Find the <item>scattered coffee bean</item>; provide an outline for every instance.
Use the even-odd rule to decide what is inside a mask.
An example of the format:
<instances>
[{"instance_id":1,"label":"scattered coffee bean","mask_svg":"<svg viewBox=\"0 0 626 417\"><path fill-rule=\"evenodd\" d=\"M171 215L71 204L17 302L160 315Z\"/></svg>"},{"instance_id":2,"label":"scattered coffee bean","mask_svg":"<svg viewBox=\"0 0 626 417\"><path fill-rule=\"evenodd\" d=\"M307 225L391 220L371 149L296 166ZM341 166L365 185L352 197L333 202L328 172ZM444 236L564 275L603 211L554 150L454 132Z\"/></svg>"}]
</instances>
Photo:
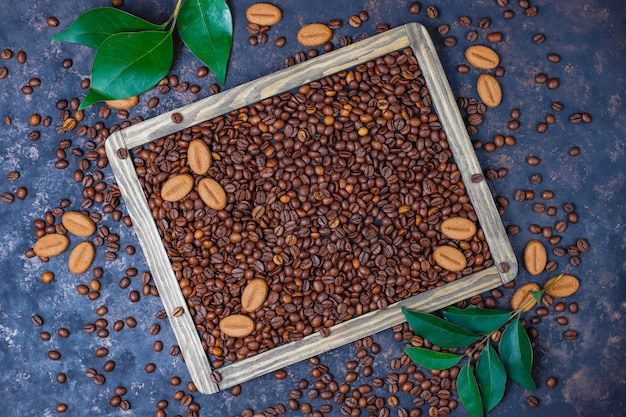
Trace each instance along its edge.
<instances>
[{"instance_id":1,"label":"scattered coffee bean","mask_svg":"<svg viewBox=\"0 0 626 417\"><path fill-rule=\"evenodd\" d=\"M9 204L13 202L15 198L14 195L8 192L2 192L4 193L0 194L0 201Z\"/></svg>"},{"instance_id":2,"label":"scattered coffee bean","mask_svg":"<svg viewBox=\"0 0 626 417\"><path fill-rule=\"evenodd\" d=\"M428 18L433 19L437 18L439 15L439 10L434 6L430 6L428 7L427 8L427 14Z\"/></svg>"},{"instance_id":3,"label":"scattered coffee bean","mask_svg":"<svg viewBox=\"0 0 626 417\"><path fill-rule=\"evenodd\" d=\"M417 1L414 1L409 4L408 9L409 13L415 15L419 14L421 10L421 3Z\"/></svg>"},{"instance_id":4,"label":"scattered coffee bean","mask_svg":"<svg viewBox=\"0 0 626 417\"><path fill-rule=\"evenodd\" d=\"M41 327L43 324L44 323L42 317L37 314L31 316L31 322L33 326L37 327Z\"/></svg>"},{"instance_id":5,"label":"scattered coffee bean","mask_svg":"<svg viewBox=\"0 0 626 417\"><path fill-rule=\"evenodd\" d=\"M532 408L536 408L539 404L540 402L536 397L532 396L530 397L528 397L526 402L528 406Z\"/></svg>"},{"instance_id":6,"label":"scattered coffee bean","mask_svg":"<svg viewBox=\"0 0 626 417\"><path fill-rule=\"evenodd\" d=\"M350 17L348 20L349 25L356 28L361 26L362 21L359 16L355 15L351 16Z\"/></svg>"},{"instance_id":7,"label":"scattered coffee bean","mask_svg":"<svg viewBox=\"0 0 626 417\"><path fill-rule=\"evenodd\" d=\"M571 329L564 332L564 336L565 340L572 341L577 339L578 334L576 330L571 330Z\"/></svg>"}]
</instances>

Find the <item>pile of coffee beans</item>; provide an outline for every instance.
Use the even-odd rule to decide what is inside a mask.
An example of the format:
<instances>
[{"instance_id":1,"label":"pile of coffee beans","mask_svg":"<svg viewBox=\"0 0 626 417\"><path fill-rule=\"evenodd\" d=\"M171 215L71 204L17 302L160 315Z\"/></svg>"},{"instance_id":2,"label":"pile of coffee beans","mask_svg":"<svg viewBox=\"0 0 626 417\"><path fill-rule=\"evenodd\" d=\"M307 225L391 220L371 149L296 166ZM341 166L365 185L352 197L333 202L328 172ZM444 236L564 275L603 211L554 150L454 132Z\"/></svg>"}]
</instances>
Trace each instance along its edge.
<instances>
[{"instance_id":1,"label":"pile of coffee beans","mask_svg":"<svg viewBox=\"0 0 626 417\"><path fill-rule=\"evenodd\" d=\"M440 223L451 216L478 220L452 155L417 62L409 48L382 57L262 101L160 139L134 150L136 170L182 291L187 298L205 349L214 356L213 367L259 353L282 343L295 340L338 323L455 280L494 264L481 230L466 241L453 241L440 232ZM191 141L201 139L212 149L214 162L207 174L219 182L229 198L224 210L209 209L194 190L180 202L169 202L161 196L162 183L178 175L191 173L187 161L187 149ZM264 306L248 315L257 322L254 333L242 339L231 338L219 332L219 321L230 314L241 312L241 291L252 278L266 279L270 291ZM433 249L440 246L457 247L466 258L467 267L457 273L447 270L433 261Z\"/></svg>"}]
</instances>

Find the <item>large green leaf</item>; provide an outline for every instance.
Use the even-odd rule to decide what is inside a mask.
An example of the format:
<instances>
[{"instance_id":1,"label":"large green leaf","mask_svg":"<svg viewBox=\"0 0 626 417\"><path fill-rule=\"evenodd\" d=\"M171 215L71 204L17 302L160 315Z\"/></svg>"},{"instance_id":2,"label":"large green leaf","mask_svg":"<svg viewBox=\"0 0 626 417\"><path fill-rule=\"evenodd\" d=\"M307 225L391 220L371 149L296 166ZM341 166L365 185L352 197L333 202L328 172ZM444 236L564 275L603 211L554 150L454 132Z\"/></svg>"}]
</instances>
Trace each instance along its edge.
<instances>
[{"instance_id":1,"label":"large green leaf","mask_svg":"<svg viewBox=\"0 0 626 417\"><path fill-rule=\"evenodd\" d=\"M470 363L467 363L460 371L457 380L457 387L459 398L462 404L469 414L475 417L483 417L484 413L478 384L471 367Z\"/></svg>"},{"instance_id":2,"label":"large green leaf","mask_svg":"<svg viewBox=\"0 0 626 417\"><path fill-rule=\"evenodd\" d=\"M506 372L497 354L489 343L483 349L476 367L475 371L482 396L482 404L485 413L488 413L500 403L504 395L507 377Z\"/></svg>"},{"instance_id":3,"label":"large green leaf","mask_svg":"<svg viewBox=\"0 0 626 417\"><path fill-rule=\"evenodd\" d=\"M163 29L163 26L156 25L116 8L107 7L93 9L86 12L79 16L69 27L53 36L51 42L59 41L76 43L96 49L110 36L116 33L125 32L134 32L148 30L158 30Z\"/></svg>"},{"instance_id":4,"label":"large green leaf","mask_svg":"<svg viewBox=\"0 0 626 417\"><path fill-rule=\"evenodd\" d=\"M452 306L443 310L443 317L450 322L458 325L466 329L479 334L485 334L490 333L504 325L511 316L512 313L508 311L482 308L475 306L471 306L464 309L460 309Z\"/></svg>"},{"instance_id":5,"label":"large green leaf","mask_svg":"<svg viewBox=\"0 0 626 417\"><path fill-rule=\"evenodd\" d=\"M457 364L463 357L462 355L434 351L430 349L411 347L407 347L405 350L408 356L416 363L430 370L440 370L449 368Z\"/></svg>"},{"instance_id":6,"label":"large green leaf","mask_svg":"<svg viewBox=\"0 0 626 417\"><path fill-rule=\"evenodd\" d=\"M96 102L111 99L122 99L143 93L158 83L169 71L173 58L173 44L171 31L145 31L132 33L121 33L110 36L99 48L93 62L91 82L91 88L87 96L81 104L80 108L83 109Z\"/></svg>"},{"instance_id":7,"label":"large green leaf","mask_svg":"<svg viewBox=\"0 0 626 417\"><path fill-rule=\"evenodd\" d=\"M529 389L536 389L536 385L531 375L531 371L533 359L533 353L531 343L526 332L517 318L509 324L501 336L499 347L499 354L506 371L510 378L520 385Z\"/></svg>"},{"instance_id":8,"label":"large green leaf","mask_svg":"<svg viewBox=\"0 0 626 417\"><path fill-rule=\"evenodd\" d=\"M226 69L232 45L233 24L230 9L224 0L185 0L181 7L177 19L178 30L181 38L194 55L207 65L215 74L220 83L225 84Z\"/></svg>"},{"instance_id":9,"label":"large green leaf","mask_svg":"<svg viewBox=\"0 0 626 417\"><path fill-rule=\"evenodd\" d=\"M481 338L474 333L454 324L432 315L415 311L411 311L403 307L402 310L409 325L416 334L420 335L435 345L446 348L457 348L469 345L479 340Z\"/></svg>"}]
</instances>

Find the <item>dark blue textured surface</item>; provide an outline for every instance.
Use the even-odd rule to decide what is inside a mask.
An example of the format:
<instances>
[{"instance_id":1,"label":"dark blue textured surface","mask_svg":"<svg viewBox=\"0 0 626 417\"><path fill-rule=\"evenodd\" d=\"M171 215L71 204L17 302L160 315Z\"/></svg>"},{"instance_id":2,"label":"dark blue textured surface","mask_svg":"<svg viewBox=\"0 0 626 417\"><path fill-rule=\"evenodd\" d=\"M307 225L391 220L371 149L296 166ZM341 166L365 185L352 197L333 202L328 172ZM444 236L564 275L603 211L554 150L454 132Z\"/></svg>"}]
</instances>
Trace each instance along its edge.
<instances>
[{"instance_id":1,"label":"dark blue textured surface","mask_svg":"<svg viewBox=\"0 0 626 417\"><path fill-rule=\"evenodd\" d=\"M507 74L500 79L505 97L501 106L488 112L476 138L487 141L497 134L506 134L510 109L521 109L521 128L515 132L517 146L500 148L493 153L477 152L483 168L508 168L509 176L489 183L494 194L507 197L510 202L503 217L504 224L518 224L523 231L510 239L519 258L527 241L534 237L528 231L528 224L553 225L565 215L561 206L572 201L581 220L564 231L561 246L568 247L580 237L587 237L591 248L577 268L569 266L566 257L548 256L559 263L557 271L567 271L581 278L581 290L568 301L576 301L581 309L566 328L556 325L554 311L536 326L539 330L533 374L540 387L534 394L542 401L538 409L527 408L526 399L531 393L510 382L503 402L491 416L625 416L626 367L625 339L626 313L626 175L625 94L624 71L626 60L624 1L538 1L539 15L528 19L514 0L509 7L517 13L513 20L505 20L495 0L467 1L433 1L441 15L432 21L425 16L426 1L417 17L407 13L408 1L278 1L285 19L269 31L269 43L252 48L247 44L245 10L252 0L230 2L235 18L235 39L225 89L281 69L285 57L300 51L294 36L300 25L340 17L345 27L335 32L334 44L345 34L357 39L375 34L375 23L385 22L393 26L416 20L429 28L456 96L476 96L474 84L481 72L475 69L461 76L455 67L464 61L467 28L458 25L458 16L469 15L480 37L476 43L486 44L484 34L499 29L505 40L495 46ZM85 2L0 0L4 23L0 29L0 49L10 48L15 56L0 64L8 68L10 76L0 81L0 117L10 116L14 124L0 126L0 192L14 192L18 186L28 187L27 199L10 204L0 203L0 260L3 273L0 282L0 416L55 416L55 404L65 402L72 416L155 415L157 400L168 400L167 416L187 413L171 396L190 380L185 364L166 352L176 341L166 321L159 321L154 314L162 308L157 297L144 297L137 303L129 302L128 291L142 288L138 277L124 290L117 285L128 267L147 270L141 251L131 257L121 252L115 262L106 262L100 246L94 266L105 267L100 299L94 302L76 293L76 285L90 281L90 272L76 278L66 270L67 253L46 264L23 255L35 240L33 222L65 198L73 200L70 209L79 209L82 187L71 179L78 159L67 156L71 166L65 170L54 169L54 152L60 139L72 139L72 147L81 147L85 140L72 133L57 136L54 127L59 121L55 101L85 96L78 82L89 75L92 52L78 45L49 43L50 37L91 7L109 5L108 1ZM249 408L259 412L288 400L290 391L302 377L313 383L308 362L289 366L287 380L278 382L270 374L243 385L239 398L225 392L210 396L194 395L203 416L234 416ZM201 64L186 50L178 49L172 71L185 81L202 86L200 94L170 92L153 111L145 105L155 91L147 93L130 115L147 118L206 96L213 77L197 79L194 71ZM515 203L513 196L516 189L554 190L558 216L533 213L531 202ZM375 357L374 376L385 377L391 370L389 362L402 354L403 344L394 342L391 330L373 336L382 351ZM124 9L156 22L165 20L175 1L127 0ZM343 382L344 362L355 357L352 344L320 356L338 381ZM110 335L105 340L82 332L83 325L96 320L96 307L107 304ZM52 127L40 128L42 138L34 143L27 139L29 114L35 112L52 117ZM117 385L127 386L131 410L124 412L108 404ZM102 221L121 236L121 246L138 245L133 231L107 217ZM447 49L436 29L440 23L448 23L459 44ZM532 80L539 71L560 79L560 88L552 91ZM370 21L355 29L347 26L347 17L363 9L370 11ZM535 124L552 112L558 119L543 136L535 133ZM586 111L592 115L593 123L573 125L568 120L569 114ZM140 324L114 333L111 324L132 315ZM91 366L106 376L106 384L97 387L84 373ZM30 97L19 90L34 75L43 81ZM564 342L562 332L567 328L578 329L579 340ZM98 121L97 105L85 111L87 126ZM493 21L488 31L477 29L476 21L486 15ZM39 276L48 269L57 275L52 284L44 285ZM44 318L44 326L34 329L29 318L36 313ZM544 380L551 375L560 379L556 389L546 389ZM114 372L102 372L102 365L110 358L118 363ZM28 52L27 64L19 65L14 58L20 49ZM149 336L148 327L158 321L163 328L158 336ZM288 42L282 50L272 46L277 36L287 36ZM94 350L104 345L110 350L107 358L95 358ZM46 17L55 15L61 22L57 29L46 26ZM546 42L537 46L530 38L539 31L546 35ZM563 57L559 64L549 63L545 56L554 51ZM528 180L533 173L541 173L544 182L534 187ZM530 155L542 158L539 167L529 167L525 162ZM566 108L558 114L551 110L550 102L560 100ZM154 353L151 346L156 339L164 341L164 352ZM70 338L62 339L55 333L60 326L71 330ZM7 181L6 173L17 169L22 177L14 182ZM61 361L48 360L47 350L60 350ZM177 374L183 381L180 387L172 387L167 380ZM42 330L52 333L52 341L42 342L37 334ZM72 58L75 66L66 70L60 66L63 59ZM54 376L65 371L68 382L59 385ZM576 144L582 153L574 159L567 151ZM410 397L401 394L401 406L411 408ZM148 375L143 367L152 361L158 368ZM532 280L522 268L517 283ZM339 407L331 401L333 417L339 415ZM105 125L121 122L112 114ZM102 171L110 182L112 171L107 167ZM547 272L536 279L541 282L551 276ZM315 399L312 404L316 410L323 402ZM377 395L389 395L385 386ZM461 408L454 415L467 415Z\"/></svg>"}]
</instances>

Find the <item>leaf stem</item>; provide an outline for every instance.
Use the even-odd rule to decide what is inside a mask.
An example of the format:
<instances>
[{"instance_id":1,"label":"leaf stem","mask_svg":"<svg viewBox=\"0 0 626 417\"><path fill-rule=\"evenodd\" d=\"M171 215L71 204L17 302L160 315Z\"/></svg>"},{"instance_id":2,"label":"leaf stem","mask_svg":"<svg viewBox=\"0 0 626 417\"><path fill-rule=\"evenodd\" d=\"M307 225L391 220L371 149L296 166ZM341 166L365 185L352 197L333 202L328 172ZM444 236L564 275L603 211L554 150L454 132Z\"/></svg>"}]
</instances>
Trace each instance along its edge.
<instances>
[{"instance_id":1,"label":"leaf stem","mask_svg":"<svg viewBox=\"0 0 626 417\"><path fill-rule=\"evenodd\" d=\"M537 301L533 298L529 300L521 306L511 312L511 314L509 318L502 327L506 327L513 320L520 316L526 307ZM477 350L479 346L484 345L490 341L491 337L500 329L497 329L485 335L479 342L475 344L474 348L465 355L471 360L473 355ZM542 295L564 275L564 273L562 273L556 277L556 278L537 293Z\"/></svg>"},{"instance_id":2,"label":"leaf stem","mask_svg":"<svg viewBox=\"0 0 626 417\"><path fill-rule=\"evenodd\" d=\"M177 3L173 12L168 19L163 25L164 28L171 24L170 31L174 28L180 9L184 0L177 0Z\"/></svg>"}]
</instances>

